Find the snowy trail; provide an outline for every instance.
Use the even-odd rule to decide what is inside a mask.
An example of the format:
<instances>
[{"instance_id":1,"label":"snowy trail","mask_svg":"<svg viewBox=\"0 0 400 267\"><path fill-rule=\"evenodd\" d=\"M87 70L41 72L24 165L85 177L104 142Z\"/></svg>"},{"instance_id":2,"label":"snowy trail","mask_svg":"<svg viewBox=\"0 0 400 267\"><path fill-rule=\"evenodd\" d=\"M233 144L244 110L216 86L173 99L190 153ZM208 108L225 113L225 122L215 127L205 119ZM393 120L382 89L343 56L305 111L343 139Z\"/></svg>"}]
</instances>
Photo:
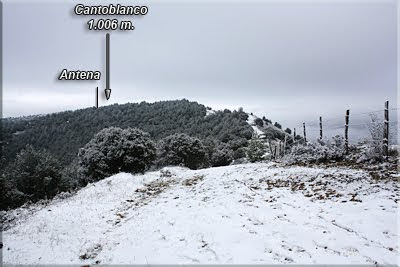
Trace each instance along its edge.
<instances>
[{"instance_id":1,"label":"snowy trail","mask_svg":"<svg viewBox=\"0 0 400 267\"><path fill-rule=\"evenodd\" d=\"M153 172L141 175L118 174L83 189L70 198L55 201L3 232L4 251L3 256L5 263L22 264L47 264L51 263L100 264L136 263L140 264L173 263L177 264L196 263L345 263L394 264L398 262L399 247L398 224L398 183L372 182L364 171L339 168L280 167L272 164L246 164L193 171L181 168L167 168L160 172Z\"/></svg>"}]
</instances>

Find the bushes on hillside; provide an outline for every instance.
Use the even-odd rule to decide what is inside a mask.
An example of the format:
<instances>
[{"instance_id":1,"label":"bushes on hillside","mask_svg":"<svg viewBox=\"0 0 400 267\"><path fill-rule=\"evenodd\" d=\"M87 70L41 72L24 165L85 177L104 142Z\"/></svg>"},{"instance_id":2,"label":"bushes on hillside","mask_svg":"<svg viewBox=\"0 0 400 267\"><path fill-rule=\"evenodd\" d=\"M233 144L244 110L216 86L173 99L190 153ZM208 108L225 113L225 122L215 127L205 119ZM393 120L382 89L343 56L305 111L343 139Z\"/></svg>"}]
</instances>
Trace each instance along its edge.
<instances>
[{"instance_id":1,"label":"bushes on hillside","mask_svg":"<svg viewBox=\"0 0 400 267\"><path fill-rule=\"evenodd\" d=\"M261 119L260 118L256 118L254 121L254 122L257 126L262 127L264 126L264 121Z\"/></svg>"},{"instance_id":2,"label":"bushes on hillside","mask_svg":"<svg viewBox=\"0 0 400 267\"><path fill-rule=\"evenodd\" d=\"M280 129L282 129L281 123L280 125L277 121L276 123L275 121L274 126Z\"/></svg>"},{"instance_id":3,"label":"bushes on hillside","mask_svg":"<svg viewBox=\"0 0 400 267\"><path fill-rule=\"evenodd\" d=\"M7 166L1 175L0 188L2 199L2 209L18 206L28 201L36 202L41 199L51 199L59 190L59 184L61 176L60 167L59 163L45 150L35 150L32 146L28 145L18 153L16 159Z\"/></svg>"},{"instance_id":4,"label":"bushes on hillside","mask_svg":"<svg viewBox=\"0 0 400 267\"><path fill-rule=\"evenodd\" d=\"M249 141L249 144L246 150L246 155L249 161L251 162L255 162L263 160L264 156L266 152L266 145L260 140L258 139L254 139Z\"/></svg>"},{"instance_id":5,"label":"bushes on hillside","mask_svg":"<svg viewBox=\"0 0 400 267\"><path fill-rule=\"evenodd\" d=\"M156 146L149 134L135 128L122 129L115 127L102 129L84 147L79 150L78 158L62 169L56 159L46 151L36 150L30 145L21 151L15 160L0 170L0 209L14 208L20 206L28 201L35 202L41 199L49 199L59 192L78 189L90 182L94 182L120 172L138 173L143 172L153 166L156 158ZM216 139L208 139L209 143L205 147L200 139L192 137L186 134L175 134L162 139L159 143L157 167L169 165L177 166L181 165L193 169L211 166L223 166L228 165L232 162L234 157L242 157L244 147L248 143L245 138L230 140L228 144Z\"/></svg>"},{"instance_id":6,"label":"bushes on hillside","mask_svg":"<svg viewBox=\"0 0 400 267\"><path fill-rule=\"evenodd\" d=\"M98 108L90 108L73 111L69 111L41 116L1 119L3 139L3 147L2 154L7 162L11 161L22 148L31 143L35 147L42 147L48 149L61 163L63 168L76 159L79 149L89 142L92 137L102 129L110 127L130 128L137 128L149 133L156 142L174 133L183 133L202 139L213 138L226 143L240 139L251 139L253 132L252 128L247 122L248 116L241 108L237 111L224 110L207 113L206 107L200 104L186 100L178 100L174 101L163 101L152 103L145 102L119 105L111 105Z\"/></svg>"},{"instance_id":7,"label":"bushes on hillside","mask_svg":"<svg viewBox=\"0 0 400 267\"><path fill-rule=\"evenodd\" d=\"M78 160L74 160L74 161L65 167L63 168L61 176L60 185L59 184L60 191L67 192L73 191L83 185L85 185L85 180L87 179L80 179L83 177L80 177Z\"/></svg>"},{"instance_id":8,"label":"bushes on hillside","mask_svg":"<svg viewBox=\"0 0 400 267\"><path fill-rule=\"evenodd\" d=\"M367 125L370 135L371 139L369 143L368 141L367 149L364 150L360 159L360 161L364 161L379 162L383 160L384 158L383 145L384 127L384 123L380 121L377 115L375 114L370 114L370 121Z\"/></svg>"},{"instance_id":9,"label":"bushes on hillside","mask_svg":"<svg viewBox=\"0 0 400 267\"><path fill-rule=\"evenodd\" d=\"M0 209L16 208L29 201L35 202L41 199L49 199L59 192L76 190L90 182L94 182L120 172L138 173L143 172L153 166L158 167L170 165L177 166L185 166L191 169L196 169L211 166L215 167L229 165L234 159L243 157L248 142L246 138L236 138L234 133L224 132L220 139L226 139L227 143L215 138L208 138L206 146L197 138L184 134L173 134L159 141L157 165L154 165L157 154L156 146L149 134L135 128L123 129L111 126L100 131L79 151L77 159L62 169L55 158L47 152L42 150L35 150L30 144L18 154L16 159L7 165L4 160L2 166L8 166L0 170ZM242 116L237 112L232 112L232 116Z\"/></svg>"},{"instance_id":10,"label":"bushes on hillside","mask_svg":"<svg viewBox=\"0 0 400 267\"><path fill-rule=\"evenodd\" d=\"M344 142L344 138L340 136L333 137L331 142L326 142L318 140L317 142L313 143L310 142L306 144L302 143L297 144L292 147L290 153L285 157L284 161L290 163L300 163L304 164L309 163L321 163L326 162L332 160L340 160L344 157L345 153Z\"/></svg>"},{"instance_id":11,"label":"bushes on hillside","mask_svg":"<svg viewBox=\"0 0 400 267\"><path fill-rule=\"evenodd\" d=\"M264 128L264 132L265 136L266 136L270 139L274 140L275 139L284 140L285 134L284 132L269 124Z\"/></svg>"},{"instance_id":12,"label":"bushes on hillside","mask_svg":"<svg viewBox=\"0 0 400 267\"><path fill-rule=\"evenodd\" d=\"M264 118L262 118L265 123L268 124L272 124L272 121L268 119L264 116L262 117Z\"/></svg>"},{"instance_id":13,"label":"bushes on hillside","mask_svg":"<svg viewBox=\"0 0 400 267\"><path fill-rule=\"evenodd\" d=\"M185 134L175 134L165 138L160 141L159 146L159 160L158 165L162 166L173 165L180 165L185 166L191 169L197 169L203 167L207 165L207 159L206 150L203 144L199 139L191 137Z\"/></svg>"},{"instance_id":14,"label":"bushes on hillside","mask_svg":"<svg viewBox=\"0 0 400 267\"><path fill-rule=\"evenodd\" d=\"M234 156L234 155L233 151L228 144L226 144L214 139L207 139L204 143L208 156L209 161L209 165L213 167L226 166L233 162Z\"/></svg>"},{"instance_id":15,"label":"bushes on hillside","mask_svg":"<svg viewBox=\"0 0 400 267\"><path fill-rule=\"evenodd\" d=\"M5 210L10 208L14 208L19 206L28 200L27 199L25 195L21 192L16 189L15 182L10 179L10 177L6 177L5 175L1 175L0 178L0 210Z\"/></svg>"},{"instance_id":16,"label":"bushes on hillside","mask_svg":"<svg viewBox=\"0 0 400 267\"><path fill-rule=\"evenodd\" d=\"M83 184L93 181L97 181L111 175L121 172L138 173L143 172L151 166L156 157L156 148L154 143L151 139L149 134L135 128L131 128L123 129L115 127L110 127L102 130L79 151L78 158L80 175L84 177Z\"/></svg>"},{"instance_id":17,"label":"bushes on hillside","mask_svg":"<svg viewBox=\"0 0 400 267\"><path fill-rule=\"evenodd\" d=\"M287 134L291 135L292 132L290 128L286 128L285 131Z\"/></svg>"},{"instance_id":18,"label":"bushes on hillside","mask_svg":"<svg viewBox=\"0 0 400 267\"><path fill-rule=\"evenodd\" d=\"M210 159L210 163L212 167L226 166L230 164L233 161L234 157L232 150L226 145L226 144L222 143L220 145L216 147L216 148L212 154Z\"/></svg>"}]
</instances>

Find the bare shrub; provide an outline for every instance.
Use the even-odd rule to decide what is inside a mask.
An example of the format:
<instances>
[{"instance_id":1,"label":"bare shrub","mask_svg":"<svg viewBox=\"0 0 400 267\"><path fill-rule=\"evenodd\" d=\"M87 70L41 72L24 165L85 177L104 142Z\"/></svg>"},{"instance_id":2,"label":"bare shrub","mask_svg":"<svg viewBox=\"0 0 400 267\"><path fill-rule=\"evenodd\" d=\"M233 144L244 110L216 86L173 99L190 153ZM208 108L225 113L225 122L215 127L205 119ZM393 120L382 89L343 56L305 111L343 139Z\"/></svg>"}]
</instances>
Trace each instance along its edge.
<instances>
[{"instance_id":1,"label":"bare shrub","mask_svg":"<svg viewBox=\"0 0 400 267\"><path fill-rule=\"evenodd\" d=\"M365 149L362 156L360 160L364 161L368 160L377 161L382 161L384 157L383 156L383 140L384 124L382 120L381 122L376 114L370 114L370 122L367 123L367 127L369 131L371 140L370 138L367 143L367 149Z\"/></svg>"},{"instance_id":2,"label":"bare shrub","mask_svg":"<svg viewBox=\"0 0 400 267\"><path fill-rule=\"evenodd\" d=\"M318 141L314 143L310 142L306 144L298 144L292 147L290 153L283 158L284 162L290 163L291 164L300 163L304 164L309 163L321 163L326 162L332 160L342 160L345 154L344 143L344 138L340 136L334 136L330 142L322 141L318 140Z\"/></svg>"}]
</instances>

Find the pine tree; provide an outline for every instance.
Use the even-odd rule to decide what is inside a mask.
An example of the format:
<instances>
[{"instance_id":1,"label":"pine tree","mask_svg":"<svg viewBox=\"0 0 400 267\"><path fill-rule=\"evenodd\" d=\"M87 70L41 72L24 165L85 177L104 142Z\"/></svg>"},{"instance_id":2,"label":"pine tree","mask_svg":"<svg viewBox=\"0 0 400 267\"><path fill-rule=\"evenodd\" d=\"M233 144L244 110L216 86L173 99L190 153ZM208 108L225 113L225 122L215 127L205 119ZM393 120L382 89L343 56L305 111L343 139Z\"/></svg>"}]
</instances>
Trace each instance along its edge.
<instances>
[{"instance_id":1,"label":"pine tree","mask_svg":"<svg viewBox=\"0 0 400 267\"><path fill-rule=\"evenodd\" d=\"M3 173L3 177L7 180L12 181L17 191L21 193L26 200L35 201L46 198L52 198L59 190L59 184L61 176L61 170L59 162L45 150L36 150L31 145L27 145L24 149L20 151L16 158L7 168Z\"/></svg>"},{"instance_id":2,"label":"pine tree","mask_svg":"<svg viewBox=\"0 0 400 267\"><path fill-rule=\"evenodd\" d=\"M264 143L261 140L255 139L249 141L249 144L246 150L246 155L250 162L255 162L263 160L263 157L266 152L266 147Z\"/></svg>"}]
</instances>

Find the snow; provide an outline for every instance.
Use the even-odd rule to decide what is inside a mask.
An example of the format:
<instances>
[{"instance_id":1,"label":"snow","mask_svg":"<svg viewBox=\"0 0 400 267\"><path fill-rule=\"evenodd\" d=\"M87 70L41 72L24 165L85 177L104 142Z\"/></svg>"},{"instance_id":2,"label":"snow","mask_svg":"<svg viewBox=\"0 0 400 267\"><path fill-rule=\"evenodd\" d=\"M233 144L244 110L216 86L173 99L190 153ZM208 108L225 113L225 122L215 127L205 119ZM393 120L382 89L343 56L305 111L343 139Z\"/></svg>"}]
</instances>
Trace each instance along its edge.
<instances>
[{"instance_id":1,"label":"snow","mask_svg":"<svg viewBox=\"0 0 400 267\"><path fill-rule=\"evenodd\" d=\"M399 261L398 210L398 184L394 182L373 181L365 171L338 167L331 168L287 167L270 163L257 163L205 169L196 171L175 167L142 175L118 174L84 188L69 198L54 200L46 206L32 210L30 216L23 216L3 232L3 261L7 264L172 264L209 263L262 264L285 263L312 264L395 264Z\"/></svg>"},{"instance_id":2,"label":"snow","mask_svg":"<svg viewBox=\"0 0 400 267\"><path fill-rule=\"evenodd\" d=\"M253 128L253 130L257 137L264 135L264 132L260 129L259 128L255 123L255 119L256 119L259 117L249 114L248 115L247 123Z\"/></svg>"},{"instance_id":3,"label":"snow","mask_svg":"<svg viewBox=\"0 0 400 267\"><path fill-rule=\"evenodd\" d=\"M212 115L216 113L216 111L211 109L207 109L206 112L206 117Z\"/></svg>"}]
</instances>

